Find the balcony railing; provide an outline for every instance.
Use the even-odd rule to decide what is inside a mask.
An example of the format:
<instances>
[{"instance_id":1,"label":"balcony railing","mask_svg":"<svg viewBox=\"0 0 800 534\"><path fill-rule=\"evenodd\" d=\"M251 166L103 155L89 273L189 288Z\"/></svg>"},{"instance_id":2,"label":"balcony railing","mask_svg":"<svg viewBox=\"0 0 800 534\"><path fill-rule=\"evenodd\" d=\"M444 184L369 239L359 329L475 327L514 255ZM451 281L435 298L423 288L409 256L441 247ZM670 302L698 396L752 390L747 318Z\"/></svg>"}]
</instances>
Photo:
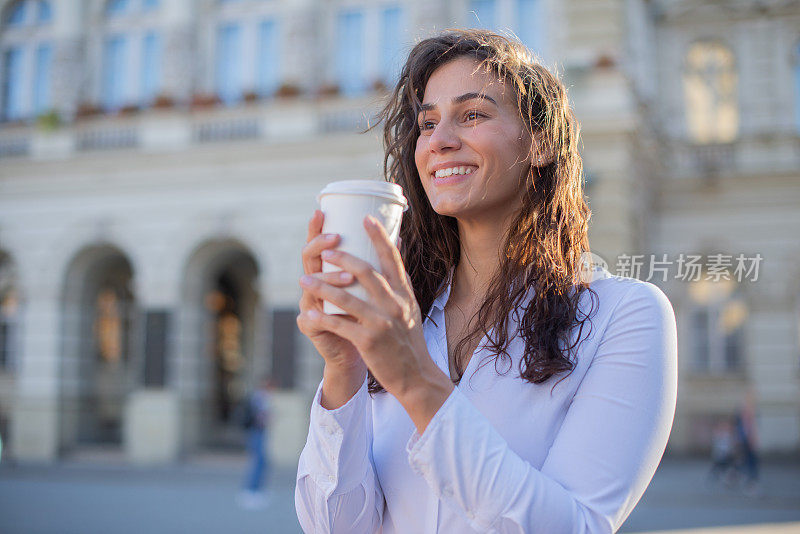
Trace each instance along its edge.
<instances>
[{"instance_id":1,"label":"balcony railing","mask_svg":"<svg viewBox=\"0 0 800 534\"><path fill-rule=\"evenodd\" d=\"M373 95L359 99L334 97L320 100L298 98L249 103L230 107L214 106L206 109L184 110L175 108L146 110L132 115L110 116L94 116L52 129L42 129L33 124L0 125L0 158L25 157L36 159L66 158L81 152L112 150L140 150L151 151L180 150L192 145L258 139L267 143L294 140L348 132L357 133L364 131L377 114L379 101Z\"/></svg>"}]
</instances>

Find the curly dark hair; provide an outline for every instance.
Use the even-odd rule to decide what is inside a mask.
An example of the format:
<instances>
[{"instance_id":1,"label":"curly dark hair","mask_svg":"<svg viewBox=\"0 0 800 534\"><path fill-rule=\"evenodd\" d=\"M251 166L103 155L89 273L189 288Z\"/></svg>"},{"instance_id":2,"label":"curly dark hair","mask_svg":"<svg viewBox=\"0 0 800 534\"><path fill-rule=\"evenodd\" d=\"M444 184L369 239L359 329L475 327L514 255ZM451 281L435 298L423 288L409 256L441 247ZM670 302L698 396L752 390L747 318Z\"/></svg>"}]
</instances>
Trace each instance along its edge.
<instances>
[{"instance_id":1,"label":"curly dark hair","mask_svg":"<svg viewBox=\"0 0 800 534\"><path fill-rule=\"evenodd\" d=\"M520 117L529 135L538 139L541 152L550 156L540 165L531 164L521 195L523 203L504 235L504 256L491 282L473 327L455 348L456 383L462 378L465 368L462 353L469 342L485 334L493 357L496 370L501 360L512 366L507 350L510 341L508 329L510 314L514 311L526 349L519 365L520 378L539 385L558 373L574 370L573 356L590 315L579 310L579 300L585 291L591 291L593 310L596 294L579 275L582 253L589 253L588 228L590 212L583 193L582 161L578 149L579 128L568 101L566 89L558 78L538 62L521 42L487 30L450 30L414 45L380 118L384 125L384 172L386 180L402 186L410 206L403 219L400 230L402 258L423 316L428 316L433 301L444 289L444 282L460 260L460 240L456 218L438 214L427 199L415 162L415 148L420 132L417 119L428 80L437 68L457 58L470 57L515 90ZM371 374L368 389L373 394L384 390ZM570 339L577 326L577 337ZM488 333L494 325L493 337Z\"/></svg>"}]
</instances>

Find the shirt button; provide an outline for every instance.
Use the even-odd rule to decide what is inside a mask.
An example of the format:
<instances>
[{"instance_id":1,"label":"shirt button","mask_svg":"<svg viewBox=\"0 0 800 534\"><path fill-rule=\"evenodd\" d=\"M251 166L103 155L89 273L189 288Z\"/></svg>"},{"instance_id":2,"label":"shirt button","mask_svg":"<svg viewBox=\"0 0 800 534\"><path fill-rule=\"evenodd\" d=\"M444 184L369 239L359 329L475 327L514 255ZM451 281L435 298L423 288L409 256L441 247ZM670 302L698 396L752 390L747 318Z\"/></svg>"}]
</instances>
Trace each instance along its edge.
<instances>
[{"instance_id":1,"label":"shirt button","mask_svg":"<svg viewBox=\"0 0 800 534\"><path fill-rule=\"evenodd\" d=\"M446 496L451 497L453 496L453 491L451 486L449 485L445 485L443 488L443 492Z\"/></svg>"},{"instance_id":2,"label":"shirt button","mask_svg":"<svg viewBox=\"0 0 800 534\"><path fill-rule=\"evenodd\" d=\"M331 483L334 483L335 481L335 477L333 475L329 475L329 477L328 478Z\"/></svg>"}]
</instances>

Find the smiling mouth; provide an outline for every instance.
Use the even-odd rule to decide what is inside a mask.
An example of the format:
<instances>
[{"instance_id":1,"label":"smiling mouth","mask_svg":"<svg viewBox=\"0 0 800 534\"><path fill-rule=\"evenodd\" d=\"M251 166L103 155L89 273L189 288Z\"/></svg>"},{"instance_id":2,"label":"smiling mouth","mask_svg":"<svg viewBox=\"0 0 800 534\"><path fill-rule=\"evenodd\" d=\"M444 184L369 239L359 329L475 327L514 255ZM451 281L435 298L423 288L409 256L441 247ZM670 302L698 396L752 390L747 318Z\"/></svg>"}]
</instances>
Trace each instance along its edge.
<instances>
[{"instance_id":1,"label":"smiling mouth","mask_svg":"<svg viewBox=\"0 0 800 534\"><path fill-rule=\"evenodd\" d=\"M446 168L437 170L432 176L435 178L443 178L453 176L468 175L473 173L478 168L474 166L458 166L456 167Z\"/></svg>"}]
</instances>

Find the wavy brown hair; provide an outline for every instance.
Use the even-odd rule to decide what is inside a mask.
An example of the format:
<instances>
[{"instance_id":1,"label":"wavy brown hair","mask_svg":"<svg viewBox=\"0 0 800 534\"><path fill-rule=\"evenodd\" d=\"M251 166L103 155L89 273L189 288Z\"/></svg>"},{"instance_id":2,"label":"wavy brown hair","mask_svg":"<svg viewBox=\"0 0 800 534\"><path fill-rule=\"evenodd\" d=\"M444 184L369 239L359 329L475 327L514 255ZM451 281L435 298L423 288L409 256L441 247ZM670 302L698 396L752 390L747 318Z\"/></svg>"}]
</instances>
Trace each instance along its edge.
<instances>
[{"instance_id":1,"label":"wavy brown hair","mask_svg":"<svg viewBox=\"0 0 800 534\"><path fill-rule=\"evenodd\" d=\"M444 289L444 283L459 261L461 252L457 219L435 213L423 188L415 162L415 146L420 133L417 119L427 82L436 69L455 58L470 57L515 90L521 122L546 156L543 164L531 167L519 192L523 203L504 235L504 256L490 283L483 305L468 326L468 335L455 346L456 383L465 371L463 352L468 343L486 334L493 358L497 371L502 360L510 370L513 362L506 349L516 333L525 340L524 354L518 365L521 378L538 385L554 375L574 370L573 356L591 312L583 313L578 304L583 292L591 291L593 302L596 295L579 276L581 254L590 250L587 235L590 212L583 193L582 161L578 151L579 127L571 110L563 83L533 57L519 41L486 30L451 30L415 44L380 117L384 125L384 173L388 181L402 185L410 206L402 221L400 251L423 316L428 316L433 301ZM384 390L371 374L368 387L372 394ZM509 321L514 311L519 331L509 333Z\"/></svg>"}]
</instances>

